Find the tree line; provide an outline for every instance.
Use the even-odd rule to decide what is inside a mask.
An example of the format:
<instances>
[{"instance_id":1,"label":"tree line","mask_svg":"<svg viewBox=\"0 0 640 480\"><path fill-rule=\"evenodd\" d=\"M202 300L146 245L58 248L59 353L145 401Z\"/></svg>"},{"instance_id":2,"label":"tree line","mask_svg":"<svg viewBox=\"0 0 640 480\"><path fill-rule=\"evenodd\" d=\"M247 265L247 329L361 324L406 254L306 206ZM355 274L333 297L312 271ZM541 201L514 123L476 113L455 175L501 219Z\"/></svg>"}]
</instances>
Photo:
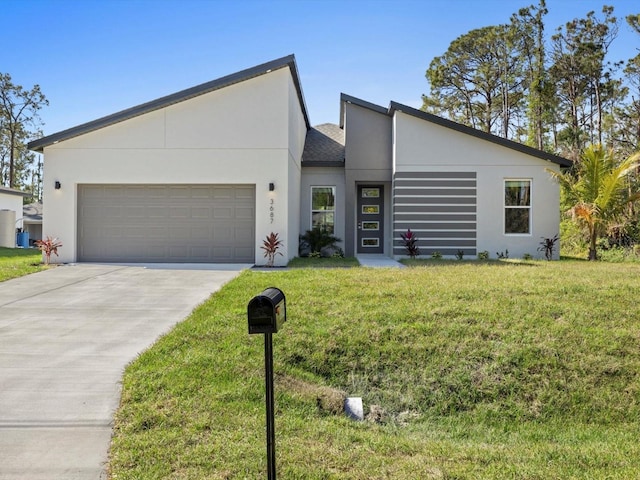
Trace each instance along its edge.
<instances>
[{"instance_id":1,"label":"tree line","mask_svg":"<svg viewBox=\"0 0 640 480\"><path fill-rule=\"evenodd\" d=\"M557 28L548 41L545 35L545 17L548 11L544 0L523 9L512 15L509 23L472 30L454 40L444 54L433 59L426 72L431 92L423 97L423 109L466 125L575 160L587 145L599 143L612 148L623 157L640 149L640 54L625 61L610 61L609 56L611 46L618 36L621 21L614 16L614 7L605 5L599 15L592 11ZM630 15L624 20L640 35L640 15Z\"/></svg>"}]
</instances>

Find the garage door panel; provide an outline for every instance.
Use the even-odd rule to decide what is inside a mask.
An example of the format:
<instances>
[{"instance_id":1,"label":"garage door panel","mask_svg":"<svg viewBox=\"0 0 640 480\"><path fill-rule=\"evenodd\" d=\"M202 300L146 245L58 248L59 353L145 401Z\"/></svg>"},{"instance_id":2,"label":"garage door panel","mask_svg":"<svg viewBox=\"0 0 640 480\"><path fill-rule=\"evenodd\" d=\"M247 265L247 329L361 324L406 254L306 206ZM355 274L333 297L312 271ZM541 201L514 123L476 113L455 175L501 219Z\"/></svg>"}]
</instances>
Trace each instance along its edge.
<instances>
[{"instance_id":1,"label":"garage door panel","mask_svg":"<svg viewBox=\"0 0 640 480\"><path fill-rule=\"evenodd\" d=\"M180 262L254 262L255 217L255 186L219 185L78 185L78 261Z\"/></svg>"},{"instance_id":2,"label":"garage door panel","mask_svg":"<svg viewBox=\"0 0 640 480\"><path fill-rule=\"evenodd\" d=\"M123 195L123 190L121 187L115 186L107 186L102 190L102 195L103 199L113 198L116 197L122 197ZM132 190L127 194L129 195L133 195L133 190Z\"/></svg>"},{"instance_id":3,"label":"garage door panel","mask_svg":"<svg viewBox=\"0 0 640 480\"><path fill-rule=\"evenodd\" d=\"M247 208L237 207L235 210L235 218L242 220L250 220L252 221L254 217L254 209L252 208Z\"/></svg>"},{"instance_id":4,"label":"garage door panel","mask_svg":"<svg viewBox=\"0 0 640 480\"><path fill-rule=\"evenodd\" d=\"M210 220L211 218L211 208L207 207L193 207L191 210L191 218L195 218L205 220Z\"/></svg>"},{"instance_id":5,"label":"garage door panel","mask_svg":"<svg viewBox=\"0 0 640 480\"><path fill-rule=\"evenodd\" d=\"M192 227L190 228L191 238L196 239L206 239L210 238L211 232L211 230L208 225L203 225L205 226L198 226Z\"/></svg>"},{"instance_id":6,"label":"garage door panel","mask_svg":"<svg viewBox=\"0 0 640 480\"><path fill-rule=\"evenodd\" d=\"M192 187L188 186L170 186L169 189L169 197L172 199L178 199L182 198L187 199L191 198Z\"/></svg>"},{"instance_id":7,"label":"garage door panel","mask_svg":"<svg viewBox=\"0 0 640 480\"><path fill-rule=\"evenodd\" d=\"M245 257L243 256L253 255L253 249L251 248L236 247L234 250L234 254L238 256Z\"/></svg>"},{"instance_id":8,"label":"garage door panel","mask_svg":"<svg viewBox=\"0 0 640 480\"><path fill-rule=\"evenodd\" d=\"M235 195L235 199L250 199L254 198L254 188L250 187L239 187L234 190Z\"/></svg>"},{"instance_id":9,"label":"garage door panel","mask_svg":"<svg viewBox=\"0 0 640 480\"><path fill-rule=\"evenodd\" d=\"M147 209L147 217L150 218L164 218L166 215L166 209L162 207L153 205L155 206L148 206Z\"/></svg>"},{"instance_id":10,"label":"garage door panel","mask_svg":"<svg viewBox=\"0 0 640 480\"><path fill-rule=\"evenodd\" d=\"M234 210L232 207L214 207L213 210L213 217L214 221L217 220L221 220L233 218L233 214Z\"/></svg>"},{"instance_id":11,"label":"garage door panel","mask_svg":"<svg viewBox=\"0 0 640 480\"><path fill-rule=\"evenodd\" d=\"M138 219L146 217L146 208L143 206L135 206L133 205L125 209L120 207L116 207L106 208L108 216L117 218L124 214L128 218L133 218Z\"/></svg>"}]
</instances>

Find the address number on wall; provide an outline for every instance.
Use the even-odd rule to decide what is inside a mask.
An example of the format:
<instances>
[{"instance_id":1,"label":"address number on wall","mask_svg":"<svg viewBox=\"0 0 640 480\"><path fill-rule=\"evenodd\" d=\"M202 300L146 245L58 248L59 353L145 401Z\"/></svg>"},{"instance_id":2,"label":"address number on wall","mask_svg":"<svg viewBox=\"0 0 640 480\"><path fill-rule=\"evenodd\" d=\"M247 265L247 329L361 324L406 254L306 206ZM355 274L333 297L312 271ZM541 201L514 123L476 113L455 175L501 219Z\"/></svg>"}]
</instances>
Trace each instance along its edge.
<instances>
[{"instance_id":1,"label":"address number on wall","mask_svg":"<svg viewBox=\"0 0 640 480\"><path fill-rule=\"evenodd\" d=\"M274 198L270 199L269 213L270 223L273 224L274 222L275 215L274 210Z\"/></svg>"}]
</instances>

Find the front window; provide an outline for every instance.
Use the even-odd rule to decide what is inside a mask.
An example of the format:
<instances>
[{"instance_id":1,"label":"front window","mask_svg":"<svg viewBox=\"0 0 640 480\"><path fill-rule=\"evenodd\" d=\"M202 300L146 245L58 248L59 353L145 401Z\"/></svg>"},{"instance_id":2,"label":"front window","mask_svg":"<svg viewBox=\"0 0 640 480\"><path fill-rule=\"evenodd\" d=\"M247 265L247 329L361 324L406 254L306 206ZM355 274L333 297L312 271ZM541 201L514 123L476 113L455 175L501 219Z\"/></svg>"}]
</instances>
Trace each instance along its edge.
<instances>
[{"instance_id":1,"label":"front window","mask_svg":"<svg viewBox=\"0 0 640 480\"><path fill-rule=\"evenodd\" d=\"M320 187L311 187L311 193L312 197L311 206L311 225L312 229L319 229L331 234L334 234L335 222L335 187L331 186L322 186Z\"/></svg>"},{"instance_id":2,"label":"front window","mask_svg":"<svg viewBox=\"0 0 640 480\"><path fill-rule=\"evenodd\" d=\"M531 230L531 180L505 180L505 209L504 213L505 223L505 234L530 234Z\"/></svg>"}]
</instances>

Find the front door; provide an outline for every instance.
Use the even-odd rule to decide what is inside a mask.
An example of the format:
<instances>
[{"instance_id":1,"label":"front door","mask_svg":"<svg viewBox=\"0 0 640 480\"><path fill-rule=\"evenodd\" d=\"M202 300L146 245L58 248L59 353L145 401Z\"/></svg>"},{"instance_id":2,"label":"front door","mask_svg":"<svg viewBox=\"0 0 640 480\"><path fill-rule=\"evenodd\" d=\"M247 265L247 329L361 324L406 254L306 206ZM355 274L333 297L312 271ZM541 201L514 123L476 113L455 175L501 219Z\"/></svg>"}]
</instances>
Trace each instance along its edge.
<instances>
[{"instance_id":1,"label":"front door","mask_svg":"<svg viewBox=\"0 0 640 480\"><path fill-rule=\"evenodd\" d=\"M382 185L359 185L357 189L357 248L356 250L358 254L383 254L384 232L384 194Z\"/></svg>"}]
</instances>

